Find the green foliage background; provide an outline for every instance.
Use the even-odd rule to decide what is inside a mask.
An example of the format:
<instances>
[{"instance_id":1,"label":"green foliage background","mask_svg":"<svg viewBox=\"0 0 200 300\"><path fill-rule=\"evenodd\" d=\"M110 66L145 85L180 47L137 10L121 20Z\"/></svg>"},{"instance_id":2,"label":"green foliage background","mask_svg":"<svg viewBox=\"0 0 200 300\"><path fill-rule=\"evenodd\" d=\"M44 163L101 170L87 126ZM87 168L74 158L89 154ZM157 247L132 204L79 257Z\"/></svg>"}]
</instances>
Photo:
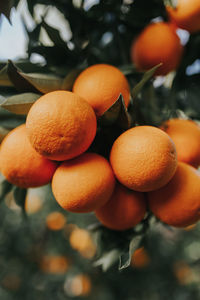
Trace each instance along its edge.
<instances>
[{"instance_id":1,"label":"green foliage background","mask_svg":"<svg viewBox=\"0 0 200 300\"><path fill-rule=\"evenodd\" d=\"M2 178L0 194L0 300L15 299L82 299L69 294L65 285L74 275L82 273L90 277L92 284L91 293L84 298L101 300L170 299L200 299L199 280L200 276L199 267L200 255L199 246L199 227L189 231L172 229L158 222L150 214L137 228L121 233L111 231L100 225L92 214L77 215L63 212L53 198L49 187L44 187L42 197L44 201L42 208L38 213L26 216L24 205L27 191L14 187ZM156 86L153 78L154 68L145 74L137 72L130 60L130 45L135 36L154 18L159 17L167 21L167 17L163 0L148 0L123 1L116 0L100 1L88 8L84 0L77 5L75 1L61 0L27 0L28 9L35 23L33 30L29 30L24 23L28 37L27 56L18 61L0 62L0 134L1 140L11 129L26 121L25 117L31 105L44 93L58 89L71 89L74 80L81 70L92 64L104 62L115 65L121 69L128 78L132 91L132 102L129 112L132 117L131 125L123 104L121 96L114 106L99 122L99 131L91 148L107 157L113 141L118 135L130 126L137 124L159 125L162 121L173 116L183 116L200 121L200 70L190 76L186 70L200 57L200 33L191 35L185 47L184 55L176 74L167 76L162 85ZM60 211L66 216L68 224L74 223L81 227L89 229L98 246L98 251L94 260L87 260L70 247L68 237L63 230L55 232L47 229L45 219L51 211ZM40 261L46 254L65 255L70 262L70 268L63 274L47 274L40 269ZM72 35L67 44L62 38L60 32L47 23L46 16L52 7L56 7L69 23ZM150 256L150 264L142 269L128 267L133 251L140 246L144 246ZM0 4L0 11L9 18L11 6L17 7L19 0L3 0ZM177 276L176 267L177 263L184 263L190 271L183 282ZM37 4L43 4L46 8L40 22L36 22ZM34 64L29 61L35 52L45 59L45 64ZM40 33L44 29L54 46L46 46L40 38ZM9 198L14 198L19 208L7 205ZM18 285L11 282L18 277ZM171 5L175 5L175 1L168 1Z\"/></svg>"}]
</instances>

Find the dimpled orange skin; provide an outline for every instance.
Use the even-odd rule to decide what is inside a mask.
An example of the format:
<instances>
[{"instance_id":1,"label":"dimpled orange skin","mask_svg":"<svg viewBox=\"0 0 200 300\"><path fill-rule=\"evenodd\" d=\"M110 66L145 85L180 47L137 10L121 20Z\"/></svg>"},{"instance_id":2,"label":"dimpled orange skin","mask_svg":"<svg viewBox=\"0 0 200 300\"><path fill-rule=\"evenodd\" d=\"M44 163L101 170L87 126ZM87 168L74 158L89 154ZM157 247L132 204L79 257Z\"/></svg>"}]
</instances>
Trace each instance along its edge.
<instances>
[{"instance_id":1,"label":"dimpled orange skin","mask_svg":"<svg viewBox=\"0 0 200 300\"><path fill-rule=\"evenodd\" d=\"M85 69L77 78L74 84L73 88L73 92L84 98L93 108L97 116L101 116L118 98L121 92L124 99L127 108L130 101L130 90L128 82L126 78L121 71L117 68L111 65L103 64L96 64Z\"/></svg>"},{"instance_id":2,"label":"dimpled orange skin","mask_svg":"<svg viewBox=\"0 0 200 300\"><path fill-rule=\"evenodd\" d=\"M148 193L148 199L149 207L155 216L165 223L172 226L179 227L185 227L197 222L200 218L200 173L190 165L180 162L178 164L177 170L174 176L168 184L162 188L152 192Z\"/></svg>"},{"instance_id":3,"label":"dimpled orange skin","mask_svg":"<svg viewBox=\"0 0 200 300\"><path fill-rule=\"evenodd\" d=\"M21 125L11 131L4 139L1 145L0 152L0 168L1 172L6 178L9 182L22 188L37 187L44 185L50 182L55 171L57 167L56 163L45 158L38 154L32 147L29 141L26 133L26 129L25 125Z\"/></svg>"},{"instance_id":4,"label":"dimpled orange skin","mask_svg":"<svg viewBox=\"0 0 200 300\"><path fill-rule=\"evenodd\" d=\"M177 7L173 8L169 6L166 7L170 20L174 22L177 26L190 32L190 33L194 33L195 32L200 31L200 1L198 0L178 0L177 3Z\"/></svg>"},{"instance_id":5,"label":"dimpled orange skin","mask_svg":"<svg viewBox=\"0 0 200 300\"><path fill-rule=\"evenodd\" d=\"M111 196L114 189L115 183L115 178L111 167L110 166L108 161L103 157L97 154L93 153L85 153L80 156L72 160L64 162L59 166L55 173L53 177L52 184L52 190L56 200L64 209L73 212L88 212L93 211L106 203Z\"/></svg>"},{"instance_id":6,"label":"dimpled orange skin","mask_svg":"<svg viewBox=\"0 0 200 300\"><path fill-rule=\"evenodd\" d=\"M165 75L174 70L177 69L181 59L183 51L183 47L180 42L179 38L174 30L170 24L162 22L157 23L152 23L145 28L133 42L131 48L131 58L136 67L140 71L146 71L161 63L163 64L156 70L155 75Z\"/></svg>"},{"instance_id":7,"label":"dimpled orange skin","mask_svg":"<svg viewBox=\"0 0 200 300\"><path fill-rule=\"evenodd\" d=\"M53 160L61 161L73 158L81 154L87 150L92 142L96 134L96 116L91 106L83 99L71 92L65 91L55 91L44 95L35 102L31 108L27 116L26 126L29 139L32 145L37 152L46 157Z\"/></svg>"},{"instance_id":8,"label":"dimpled orange skin","mask_svg":"<svg viewBox=\"0 0 200 300\"><path fill-rule=\"evenodd\" d=\"M162 129L171 137L175 144L177 152L178 160L189 164L197 168L200 164L200 126L193 121L192 120L176 119L170 119L162 124L161 129Z\"/></svg>"},{"instance_id":9,"label":"dimpled orange skin","mask_svg":"<svg viewBox=\"0 0 200 300\"><path fill-rule=\"evenodd\" d=\"M144 218L146 211L146 202L143 193L136 192L128 189L119 183L116 186L114 191L111 197L106 204L95 212L97 218L102 224L110 229L122 231L133 227L139 223Z\"/></svg>"},{"instance_id":10,"label":"dimpled orange skin","mask_svg":"<svg viewBox=\"0 0 200 300\"><path fill-rule=\"evenodd\" d=\"M126 131L119 136L115 141L112 147L110 155L110 162L117 179L125 186L133 190L143 192L151 191L159 188L167 184L174 174L177 166L177 158L175 146L170 137L163 131L157 127L149 126L137 126Z\"/></svg>"}]
</instances>

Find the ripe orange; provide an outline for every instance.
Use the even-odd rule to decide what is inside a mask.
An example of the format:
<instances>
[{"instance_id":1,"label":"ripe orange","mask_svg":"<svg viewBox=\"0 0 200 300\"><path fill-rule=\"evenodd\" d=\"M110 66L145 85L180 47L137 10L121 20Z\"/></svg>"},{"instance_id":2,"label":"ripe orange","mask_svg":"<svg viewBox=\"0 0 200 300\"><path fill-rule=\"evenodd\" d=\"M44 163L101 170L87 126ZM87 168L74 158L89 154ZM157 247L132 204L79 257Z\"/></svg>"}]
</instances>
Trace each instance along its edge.
<instances>
[{"instance_id":1,"label":"ripe orange","mask_svg":"<svg viewBox=\"0 0 200 300\"><path fill-rule=\"evenodd\" d=\"M96 132L96 116L91 106L83 99L71 92L65 91L54 91L43 96L34 103L28 114L26 124L29 140L36 151L50 159L60 161L73 158L81 154L86 151L94 139Z\"/></svg>"},{"instance_id":2,"label":"ripe orange","mask_svg":"<svg viewBox=\"0 0 200 300\"><path fill-rule=\"evenodd\" d=\"M126 106L128 106L130 99L130 91L128 82L126 78L121 71L117 68L113 66L105 64L96 64L85 69L77 78L74 84L73 88L73 92L84 98L93 108L97 116L101 116L118 98L121 92L123 96Z\"/></svg>"},{"instance_id":3,"label":"ripe orange","mask_svg":"<svg viewBox=\"0 0 200 300\"><path fill-rule=\"evenodd\" d=\"M147 267L150 263L150 258L148 253L145 249L144 247L139 247L141 248L136 249L132 256L131 262L131 266L134 267L139 268L143 268Z\"/></svg>"},{"instance_id":4,"label":"ripe orange","mask_svg":"<svg viewBox=\"0 0 200 300\"><path fill-rule=\"evenodd\" d=\"M90 258L94 257L94 256L96 252L96 247L88 231L84 229L79 228L75 228L71 233L69 239L70 244L72 248L80 252L80 254L84 257L89 259Z\"/></svg>"},{"instance_id":5,"label":"ripe orange","mask_svg":"<svg viewBox=\"0 0 200 300\"><path fill-rule=\"evenodd\" d=\"M90 278L85 274L78 274L69 280L69 282L67 286L67 293L68 293L73 297L78 297L83 296L81 297L88 296L90 293L92 288L92 284Z\"/></svg>"},{"instance_id":6,"label":"ripe orange","mask_svg":"<svg viewBox=\"0 0 200 300\"><path fill-rule=\"evenodd\" d=\"M193 165L191 166L198 167L200 164L200 126L191 120L177 119L170 119L162 124L161 129L162 129L171 137L175 144L177 152L178 160Z\"/></svg>"},{"instance_id":7,"label":"ripe orange","mask_svg":"<svg viewBox=\"0 0 200 300\"><path fill-rule=\"evenodd\" d=\"M152 23L147 26L132 43L131 50L131 58L136 67L140 71L145 71L161 63L163 64L156 70L155 75L166 75L171 71L176 69L180 62L182 55L183 51L183 47L180 42L179 38L174 30L170 24L162 22L157 23Z\"/></svg>"},{"instance_id":8,"label":"ripe orange","mask_svg":"<svg viewBox=\"0 0 200 300\"><path fill-rule=\"evenodd\" d=\"M103 157L97 154L93 153L86 153L72 160L64 162L58 167L53 177L52 184L52 190L55 197L60 206L69 211L74 212L89 212L94 210L105 204L111 196L114 189L115 183L115 179L111 168L107 160Z\"/></svg>"},{"instance_id":9,"label":"ripe orange","mask_svg":"<svg viewBox=\"0 0 200 300\"><path fill-rule=\"evenodd\" d=\"M157 189L167 184L174 174L177 166L177 161L175 145L169 136L165 132L158 128L151 126L139 126L130 129L121 134L115 141L111 149L110 158L111 165L118 180L127 187L136 191L145 192Z\"/></svg>"},{"instance_id":10,"label":"ripe orange","mask_svg":"<svg viewBox=\"0 0 200 300\"><path fill-rule=\"evenodd\" d=\"M64 215L61 213L57 211L50 213L46 218L46 224L48 229L55 231L63 229L66 223L66 219Z\"/></svg>"},{"instance_id":11,"label":"ripe orange","mask_svg":"<svg viewBox=\"0 0 200 300\"><path fill-rule=\"evenodd\" d=\"M41 260L40 264L40 268L43 272L53 274L62 274L66 272L69 267L69 263L66 257L61 255L55 256L57 255L45 255Z\"/></svg>"},{"instance_id":12,"label":"ripe orange","mask_svg":"<svg viewBox=\"0 0 200 300\"><path fill-rule=\"evenodd\" d=\"M121 184L117 184L115 189L111 197L105 205L96 210L96 216L99 221L105 226L111 229L116 230L125 230L133 227L137 224L144 218L146 211L146 204L144 194L134 191L128 189Z\"/></svg>"},{"instance_id":13,"label":"ripe orange","mask_svg":"<svg viewBox=\"0 0 200 300\"><path fill-rule=\"evenodd\" d=\"M57 167L56 163L45 158L38 154L32 147L28 139L25 125L21 125L10 132L4 139L1 145L0 152L0 170L7 180L13 184L23 188L42 186L50 182L55 171Z\"/></svg>"},{"instance_id":14,"label":"ripe orange","mask_svg":"<svg viewBox=\"0 0 200 300\"><path fill-rule=\"evenodd\" d=\"M200 217L200 173L196 169L189 165L179 161L176 173L169 183L160 189L152 192L148 193L148 200L150 209L155 215L158 218L165 223L172 226L179 227L185 227L190 225L198 221Z\"/></svg>"},{"instance_id":15,"label":"ripe orange","mask_svg":"<svg viewBox=\"0 0 200 300\"><path fill-rule=\"evenodd\" d=\"M173 8L169 6L166 7L169 17L177 26L183 29L187 30L191 33L195 32L200 31L200 1L198 0L177 0L177 7Z\"/></svg>"}]
</instances>

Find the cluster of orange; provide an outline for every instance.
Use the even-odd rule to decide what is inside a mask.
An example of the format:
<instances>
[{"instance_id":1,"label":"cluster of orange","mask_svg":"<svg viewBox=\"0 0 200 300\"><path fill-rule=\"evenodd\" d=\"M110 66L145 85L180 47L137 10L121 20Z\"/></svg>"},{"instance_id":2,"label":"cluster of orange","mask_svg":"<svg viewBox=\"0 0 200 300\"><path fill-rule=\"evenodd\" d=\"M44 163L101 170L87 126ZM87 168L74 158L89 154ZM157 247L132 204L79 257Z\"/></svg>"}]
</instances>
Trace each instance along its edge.
<instances>
[{"instance_id":1,"label":"cluster of orange","mask_svg":"<svg viewBox=\"0 0 200 300\"><path fill-rule=\"evenodd\" d=\"M27 116L26 124L20 126L11 131L3 140L0 151L0 168L3 175L12 183L22 188L41 186L52 181L52 190L56 200L65 210L80 213L95 211L97 217L106 227L116 230L123 230L131 228L140 222L145 216L148 207L159 219L168 224L180 227L195 223L199 219L200 199L200 173L194 168L200 165L200 152L199 148L200 134L200 127L192 121L175 119L164 123L161 129L153 126L137 126L122 133L115 141L110 152L110 161L96 153L86 152L95 138L97 127L97 118L103 114L116 100L121 92L128 107L130 99L129 85L124 75L115 67L108 65L100 64L89 67L80 74L74 83L73 92L65 91L55 91L44 95L33 104ZM177 152L179 161L177 165Z\"/></svg>"},{"instance_id":2,"label":"cluster of orange","mask_svg":"<svg viewBox=\"0 0 200 300\"><path fill-rule=\"evenodd\" d=\"M173 8L169 6L166 6L166 10L169 18L169 22L162 22L152 23L146 26L136 39L134 39L131 49L131 57L137 69L141 71L145 71L161 63L163 64L156 70L156 75L166 75L171 71L177 69L181 60L184 48L181 44L178 36L176 30L179 28L187 30L190 33L194 33L200 31L200 0L178 0L176 8Z\"/></svg>"}]
</instances>

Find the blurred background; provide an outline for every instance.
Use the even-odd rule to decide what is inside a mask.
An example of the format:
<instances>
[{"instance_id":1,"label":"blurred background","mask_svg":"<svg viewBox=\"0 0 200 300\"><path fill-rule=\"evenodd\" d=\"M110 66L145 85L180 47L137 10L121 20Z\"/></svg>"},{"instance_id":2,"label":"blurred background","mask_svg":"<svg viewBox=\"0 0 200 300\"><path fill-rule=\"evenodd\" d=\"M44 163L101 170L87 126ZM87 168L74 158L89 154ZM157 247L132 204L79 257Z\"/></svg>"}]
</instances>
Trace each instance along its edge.
<instances>
[{"instance_id":1,"label":"blurred background","mask_svg":"<svg viewBox=\"0 0 200 300\"><path fill-rule=\"evenodd\" d=\"M103 264L109 268L104 273L99 256L99 232L95 231L96 220L93 214L76 215L68 213L61 209L54 199L49 186L29 190L24 194L22 203L14 200L14 191L2 185L0 192L0 300L44 300L48 299L61 300L67 299L124 300L180 300L200 300L200 228L198 224L182 229L175 229L164 225L154 220L143 240L142 245L134 252L129 268L118 271L118 262L112 260L115 255L114 248L104 256ZM7 11L6 16L1 13L0 24L0 57L2 70L7 60L11 60L25 72L32 72L33 64L35 69L66 76L67 72L79 66L84 67L93 63L105 62L124 68L131 84L138 83L142 75L134 71L130 59L130 45L134 36L154 18L167 19L163 0L150 0L147 5L146 0L106 1L69 1L65 0L43 1L22 0L12 2L16 5ZM140 108L136 109L139 124L144 123L157 125L161 120L171 116L184 115L196 120L200 120L200 34L189 35L187 31L178 29L178 34L186 48L184 58L177 72L150 82L144 87L140 101ZM12 113L6 117L13 120L8 127L2 117L0 132L5 127L7 131L24 121L24 116L16 117ZM0 88L0 95L12 94L14 87L8 84ZM115 242L122 236L108 230L104 232ZM5 79L1 70L0 81ZM66 47L63 51L63 41ZM144 105L147 98L148 104Z\"/></svg>"}]
</instances>

